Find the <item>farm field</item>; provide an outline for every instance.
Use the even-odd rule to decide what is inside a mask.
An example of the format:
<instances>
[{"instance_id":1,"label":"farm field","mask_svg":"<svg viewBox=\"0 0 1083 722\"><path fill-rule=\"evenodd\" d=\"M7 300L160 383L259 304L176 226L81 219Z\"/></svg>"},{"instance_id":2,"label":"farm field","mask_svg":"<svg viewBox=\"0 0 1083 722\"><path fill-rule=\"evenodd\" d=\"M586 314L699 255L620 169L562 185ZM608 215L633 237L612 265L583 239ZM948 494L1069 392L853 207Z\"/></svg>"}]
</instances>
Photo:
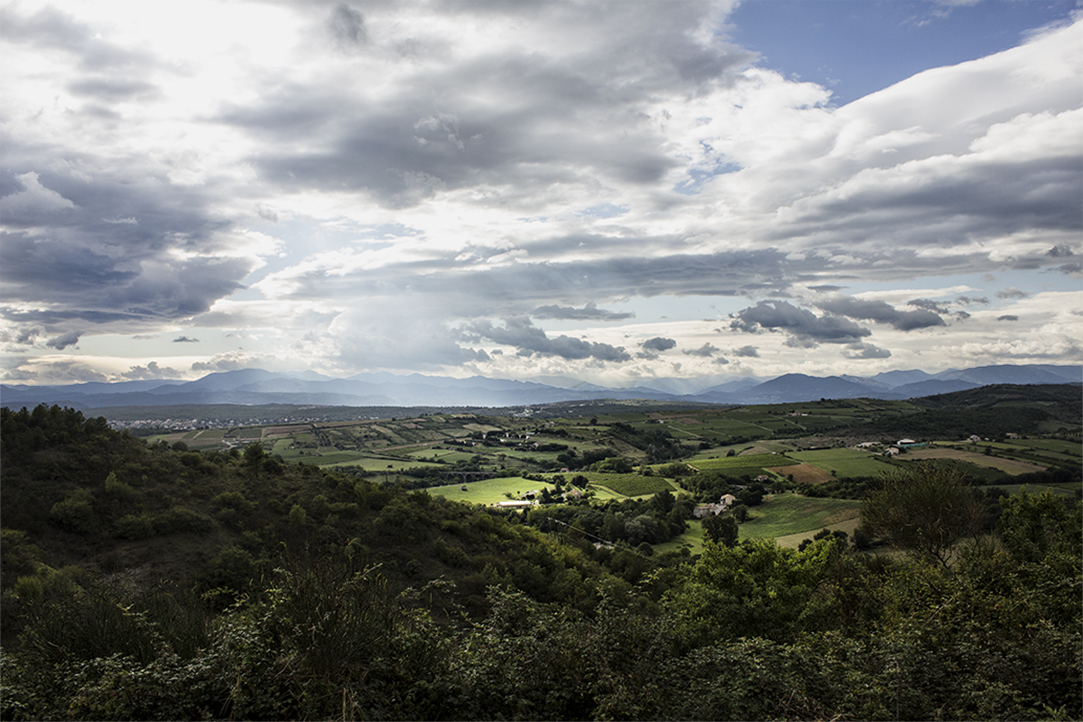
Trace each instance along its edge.
<instances>
[{"instance_id":1,"label":"farm field","mask_svg":"<svg viewBox=\"0 0 1083 722\"><path fill-rule=\"evenodd\" d=\"M796 548L806 539L811 540L820 529L817 529L809 531L786 535L774 538L780 546L791 548ZM831 531L841 530L850 535L860 526L861 520L860 516L856 516L841 522L829 524L822 528Z\"/></svg>"},{"instance_id":2,"label":"farm field","mask_svg":"<svg viewBox=\"0 0 1083 722\"><path fill-rule=\"evenodd\" d=\"M793 494L773 494L765 497L763 504L751 508L748 520L739 525L739 539L787 537L791 535L817 531L821 528L860 518L860 501L825 498L811 498Z\"/></svg>"},{"instance_id":3,"label":"farm field","mask_svg":"<svg viewBox=\"0 0 1083 722\"><path fill-rule=\"evenodd\" d=\"M463 484L459 483L425 489L431 495L444 497L451 500L460 501L489 506L509 499L506 494L510 493L515 497L528 492L545 488L553 489L553 485L543 482L525 479L521 477L503 477L505 478L483 479L466 483L467 491L462 491Z\"/></svg>"},{"instance_id":4,"label":"farm field","mask_svg":"<svg viewBox=\"0 0 1083 722\"><path fill-rule=\"evenodd\" d=\"M981 453L955 449L930 447L925 449L915 449L907 452L905 456L906 461L933 459L954 459L966 461L975 465L997 469L1012 476L1044 470L1046 467L1031 463L994 456L986 456Z\"/></svg>"},{"instance_id":5,"label":"farm field","mask_svg":"<svg viewBox=\"0 0 1083 722\"><path fill-rule=\"evenodd\" d=\"M840 448L798 452L794 452L789 455L802 462L808 463L820 468L839 478L863 476L877 476L890 468L889 464L866 452L855 449Z\"/></svg>"},{"instance_id":6,"label":"farm field","mask_svg":"<svg viewBox=\"0 0 1083 722\"><path fill-rule=\"evenodd\" d=\"M608 474L588 474L587 476L591 481L591 488L605 487L622 497L633 497L654 494L666 490L674 491L672 485L662 477L651 476Z\"/></svg>"},{"instance_id":7,"label":"farm field","mask_svg":"<svg viewBox=\"0 0 1083 722\"><path fill-rule=\"evenodd\" d=\"M769 466L774 467L785 466L797 463L791 459L777 454L759 454L754 455L701 459L693 459L689 464L702 471L730 471L740 469L757 469Z\"/></svg>"},{"instance_id":8,"label":"farm field","mask_svg":"<svg viewBox=\"0 0 1083 722\"><path fill-rule=\"evenodd\" d=\"M783 467L764 468L769 471L784 476L792 476L794 482L801 483L821 483L832 480L834 477L828 472L810 463L802 463L794 465L790 465Z\"/></svg>"}]
</instances>

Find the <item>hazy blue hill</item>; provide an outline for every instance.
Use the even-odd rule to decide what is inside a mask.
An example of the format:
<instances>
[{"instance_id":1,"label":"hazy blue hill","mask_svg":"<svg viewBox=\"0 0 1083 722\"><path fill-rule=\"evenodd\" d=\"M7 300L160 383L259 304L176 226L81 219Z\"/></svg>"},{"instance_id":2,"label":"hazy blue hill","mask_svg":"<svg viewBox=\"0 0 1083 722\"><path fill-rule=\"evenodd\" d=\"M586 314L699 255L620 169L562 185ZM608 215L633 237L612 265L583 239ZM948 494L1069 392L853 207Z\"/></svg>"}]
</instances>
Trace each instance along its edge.
<instances>
[{"instance_id":1,"label":"hazy blue hill","mask_svg":"<svg viewBox=\"0 0 1083 722\"><path fill-rule=\"evenodd\" d=\"M869 379L881 383L891 388L903 385L917 383L922 381L931 380L933 376L923 371L914 369L916 370L899 370L879 373Z\"/></svg>"},{"instance_id":2,"label":"hazy blue hill","mask_svg":"<svg viewBox=\"0 0 1083 722\"><path fill-rule=\"evenodd\" d=\"M578 401L643 399L723 404L781 403L821 399L866 397L892 399L946 393L989 384L1042 384L1079 383L1083 378L1083 366L1034 365L1030 366L993 366L970 369L954 369L933 375L917 370L887 372L868 378L851 376L822 378L801 374L789 374L766 381L754 378L738 378L702 388L699 381L672 379L651 380L630 388L612 388L555 378L554 384L482 377L458 378L417 374L365 373L339 379L308 371L280 372L252 369L213 373L195 381L183 382L172 380L77 384L53 386L0 385L0 401L11 407L58 404L84 409L124 406L171 406L213 404L265 405L270 404L364 406L497 407Z\"/></svg>"},{"instance_id":3,"label":"hazy blue hill","mask_svg":"<svg viewBox=\"0 0 1083 722\"><path fill-rule=\"evenodd\" d=\"M893 388L891 392L902 395L906 398L916 398L938 394L952 393L980 387L980 384L961 379L942 380L936 379L901 385Z\"/></svg>"},{"instance_id":4,"label":"hazy blue hill","mask_svg":"<svg viewBox=\"0 0 1083 722\"><path fill-rule=\"evenodd\" d=\"M744 403L780 403L790 401L806 401L824 398L857 398L862 397L885 398L896 398L895 394L886 394L880 389L846 380L836 376L821 378L798 374L787 374L745 390L739 396Z\"/></svg>"},{"instance_id":5,"label":"hazy blue hill","mask_svg":"<svg viewBox=\"0 0 1083 722\"><path fill-rule=\"evenodd\" d=\"M959 379L971 382L977 385L1004 384L1058 384L1067 381L1078 382L1083 379L1083 367L1078 366L1072 367L999 365L944 372L935 376L939 379Z\"/></svg>"},{"instance_id":6,"label":"hazy blue hill","mask_svg":"<svg viewBox=\"0 0 1083 722\"><path fill-rule=\"evenodd\" d=\"M184 383L174 387L162 388L156 390L163 394L232 390L259 381L281 377L278 374L260 369L243 369L231 371L211 373L197 380Z\"/></svg>"}]
</instances>

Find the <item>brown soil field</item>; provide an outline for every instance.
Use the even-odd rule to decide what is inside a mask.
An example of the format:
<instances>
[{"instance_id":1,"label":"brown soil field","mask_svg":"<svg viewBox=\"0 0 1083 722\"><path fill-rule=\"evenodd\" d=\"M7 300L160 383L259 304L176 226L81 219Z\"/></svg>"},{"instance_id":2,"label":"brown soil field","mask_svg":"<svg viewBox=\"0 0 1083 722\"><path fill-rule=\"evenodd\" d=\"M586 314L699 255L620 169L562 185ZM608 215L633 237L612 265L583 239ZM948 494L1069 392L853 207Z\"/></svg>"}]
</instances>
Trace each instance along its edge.
<instances>
[{"instance_id":1,"label":"brown soil field","mask_svg":"<svg viewBox=\"0 0 1083 722\"><path fill-rule=\"evenodd\" d=\"M826 471L810 464L806 463L801 464L786 466L766 468L766 470L779 474L785 477L792 474L794 482L805 483L820 483L832 480L834 477Z\"/></svg>"}]
</instances>

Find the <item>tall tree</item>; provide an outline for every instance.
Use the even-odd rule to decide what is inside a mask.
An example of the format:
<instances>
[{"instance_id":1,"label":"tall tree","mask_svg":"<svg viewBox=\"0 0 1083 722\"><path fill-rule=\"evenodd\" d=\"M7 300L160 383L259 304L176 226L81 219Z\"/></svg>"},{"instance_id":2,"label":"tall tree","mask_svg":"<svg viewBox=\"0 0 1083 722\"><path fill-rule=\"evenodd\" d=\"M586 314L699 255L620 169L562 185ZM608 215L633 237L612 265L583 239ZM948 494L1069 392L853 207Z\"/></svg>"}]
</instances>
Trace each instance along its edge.
<instances>
[{"instance_id":1,"label":"tall tree","mask_svg":"<svg viewBox=\"0 0 1083 722\"><path fill-rule=\"evenodd\" d=\"M962 540L976 535L981 526L983 506L960 472L926 463L917 465L915 469L896 472L884 478L881 488L867 497L862 506L863 526L867 533L884 538L898 548L947 566L955 545Z\"/></svg>"}]
</instances>

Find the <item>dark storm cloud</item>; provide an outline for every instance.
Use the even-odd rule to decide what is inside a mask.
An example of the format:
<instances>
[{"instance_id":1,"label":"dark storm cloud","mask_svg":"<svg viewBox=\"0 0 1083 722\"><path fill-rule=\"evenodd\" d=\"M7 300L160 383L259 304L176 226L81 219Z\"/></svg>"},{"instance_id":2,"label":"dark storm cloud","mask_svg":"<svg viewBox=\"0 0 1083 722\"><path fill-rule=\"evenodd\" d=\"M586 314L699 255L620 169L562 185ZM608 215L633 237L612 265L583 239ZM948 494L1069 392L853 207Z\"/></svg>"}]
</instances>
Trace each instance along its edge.
<instances>
[{"instance_id":1,"label":"dark storm cloud","mask_svg":"<svg viewBox=\"0 0 1083 722\"><path fill-rule=\"evenodd\" d=\"M750 358L759 358L760 356L757 348L751 345L747 345L731 350L734 356Z\"/></svg>"},{"instance_id":2,"label":"dark storm cloud","mask_svg":"<svg viewBox=\"0 0 1083 722\"><path fill-rule=\"evenodd\" d=\"M213 217L207 207L212 187L180 188L135 161L123 170L100 171L91 176L68 170L69 165L38 171L33 157L46 151L12 144L6 150L0 176L16 179L17 185L0 199L4 231L0 232L0 279L5 285L5 300L52 309L54 320L80 318L97 323L138 318L180 318L206 311L213 302L241 288L239 281L252 269L252 259L216 255L225 248L216 235L229 230L230 223ZM93 166L95 159L83 153L70 155L70 160ZM19 320L7 309L0 309L0 315L10 320Z\"/></svg>"},{"instance_id":3,"label":"dark storm cloud","mask_svg":"<svg viewBox=\"0 0 1083 722\"><path fill-rule=\"evenodd\" d=\"M659 337L655 337L645 341L640 344L642 350L636 354L637 358L650 360L657 359L660 353L676 347L677 343L674 339Z\"/></svg>"},{"instance_id":4,"label":"dark storm cloud","mask_svg":"<svg viewBox=\"0 0 1083 722\"><path fill-rule=\"evenodd\" d=\"M474 321L465 327L465 339L471 335L488 339L496 343L517 347L519 355L526 356L536 354L547 356L556 356L571 360L579 360L593 358L602 361L621 362L631 360L631 356L621 347L615 347L608 344L585 341L564 335L553 338L549 338L543 329L534 326L528 318L505 318L503 327L495 326L489 321L485 320Z\"/></svg>"},{"instance_id":5,"label":"dark storm cloud","mask_svg":"<svg viewBox=\"0 0 1083 722\"><path fill-rule=\"evenodd\" d=\"M674 339L659 337L654 337L641 343L642 348L649 351L662 352L676 347L677 343Z\"/></svg>"},{"instance_id":6,"label":"dark storm cloud","mask_svg":"<svg viewBox=\"0 0 1083 722\"><path fill-rule=\"evenodd\" d=\"M1080 154L1007 163L978 162L950 173L935 174L904 187L892 183L867 185L849 192L802 205L807 211L795 215L789 227L778 227L776 238L781 239L806 234L811 238L832 238L842 248L848 247L846 241L861 242L881 235L885 225L891 225L893 242L908 248L950 245L944 229L955 229L947 235L959 238L973 236L996 238L1040 229L1051 231L1077 233L1083 228L1078 211L1079 198L1083 196L1083 174L1079 173ZM1038 267L1043 261L1035 259L1014 259Z\"/></svg>"},{"instance_id":7,"label":"dark storm cloud","mask_svg":"<svg viewBox=\"0 0 1083 722\"><path fill-rule=\"evenodd\" d=\"M998 321L1018 321L1020 318L1016 315L1010 314L1007 314L996 317Z\"/></svg>"},{"instance_id":8,"label":"dark storm cloud","mask_svg":"<svg viewBox=\"0 0 1083 722\"><path fill-rule=\"evenodd\" d=\"M974 298L966 296L960 296L955 299L956 303L967 305L977 304L982 305L987 305L990 300L986 297L978 297Z\"/></svg>"},{"instance_id":9,"label":"dark storm cloud","mask_svg":"<svg viewBox=\"0 0 1083 722\"><path fill-rule=\"evenodd\" d=\"M173 343L198 343L200 339L190 338L185 336L181 336L173 340Z\"/></svg>"},{"instance_id":10,"label":"dark storm cloud","mask_svg":"<svg viewBox=\"0 0 1083 722\"><path fill-rule=\"evenodd\" d=\"M1057 258L1070 257L1076 255L1069 246L1065 244L1061 244L1050 249L1046 254L1048 257Z\"/></svg>"},{"instance_id":11,"label":"dark storm cloud","mask_svg":"<svg viewBox=\"0 0 1083 722\"><path fill-rule=\"evenodd\" d=\"M69 332L48 340L46 346L59 350L63 350L69 346L73 346L77 344L81 335L79 332Z\"/></svg>"},{"instance_id":12,"label":"dark storm cloud","mask_svg":"<svg viewBox=\"0 0 1083 722\"><path fill-rule=\"evenodd\" d=\"M529 314L535 318L544 319L573 320L616 321L634 318L635 314L628 312L615 312L599 309L595 303L589 301L582 309L574 307L567 307L556 305L539 306Z\"/></svg>"},{"instance_id":13,"label":"dark storm cloud","mask_svg":"<svg viewBox=\"0 0 1083 722\"><path fill-rule=\"evenodd\" d=\"M853 343L864 337L871 335L870 331L845 318L828 314L819 317L806 309L796 307L785 301L762 301L731 316L730 328L737 331L755 333L765 330L786 332L790 337L788 342L802 348L810 348L819 343Z\"/></svg>"},{"instance_id":14,"label":"dark storm cloud","mask_svg":"<svg viewBox=\"0 0 1083 722\"><path fill-rule=\"evenodd\" d=\"M841 316L857 319L887 323L899 330L906 331L945 325L944 321L938 314L926 309L911 311L900 311L883 301L860 299L849 296L838 296L819 301L814 304L822 310Z\"/></svg>"}]
</instances>

